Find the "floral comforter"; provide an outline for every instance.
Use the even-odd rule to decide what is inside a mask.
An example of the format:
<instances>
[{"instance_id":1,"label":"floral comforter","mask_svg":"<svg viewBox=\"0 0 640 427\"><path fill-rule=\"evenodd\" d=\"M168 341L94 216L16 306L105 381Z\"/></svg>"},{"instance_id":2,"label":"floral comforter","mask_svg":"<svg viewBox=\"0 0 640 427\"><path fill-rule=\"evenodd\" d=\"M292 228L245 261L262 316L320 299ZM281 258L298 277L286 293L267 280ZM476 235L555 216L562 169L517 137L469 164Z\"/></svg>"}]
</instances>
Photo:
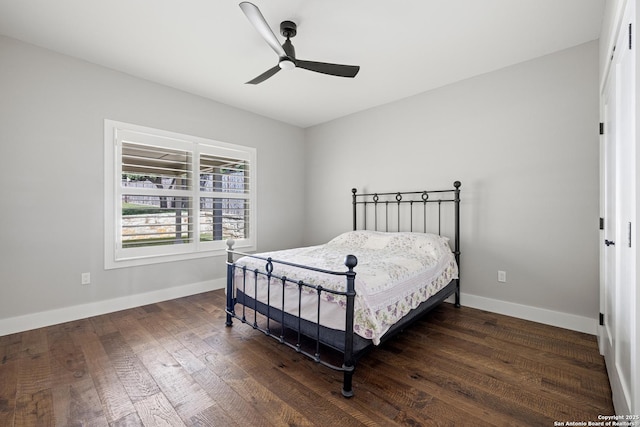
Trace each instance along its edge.
<instances>
[{"instance_id":1,"label":"floral comforter","mask_svg":"<svg viewBox=\"0 0 640 427\"><path fill-rule=\"evenodd\" d=\"M386 331L401 318L437 292L458 276L458 268L446 237L422 233L388 233L369 231L353 231L342 234L324 245L300 248L259 254L264 257L335 271L347 271L344 262L346 255L351 254L357 257L355 288L356 292L354 330L358 335L371 340L377 345ZM346 278L274 263L273 274L340 291L346 291ZM250 269L264 269L265 261L244 257L235 263L240 266L245 265ZM322 292L323 300L345 307L346 302L344 297Z\"/></svg>"}]
</instances>

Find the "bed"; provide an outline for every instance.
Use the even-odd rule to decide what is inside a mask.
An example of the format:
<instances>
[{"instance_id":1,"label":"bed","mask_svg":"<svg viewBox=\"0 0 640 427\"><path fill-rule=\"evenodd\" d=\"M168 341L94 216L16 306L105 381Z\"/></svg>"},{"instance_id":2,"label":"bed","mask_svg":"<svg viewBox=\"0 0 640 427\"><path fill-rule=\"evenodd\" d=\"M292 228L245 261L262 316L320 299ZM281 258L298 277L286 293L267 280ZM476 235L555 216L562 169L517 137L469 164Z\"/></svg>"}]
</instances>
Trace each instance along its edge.
<instances>
[{"instance_id":1,"label":"bed","mask_svg":"<svg viewBox=\"0 0 640 427\"><path fill-rule=\"evenodd\" d=\"M392 337L452 295L456 306L460 307L460 283L459 274L460 252L460 181L455 181L452 189L406 192L362 193L352 190L353 229L337 236L325 244L257 254L250 254L234 251L231 238L227 243L226 325L232 326L234 317L329 368L344 372L342 394L346 397L353 396L352 380L357 360L369 351Z\"/></svg>"}]
</instances>

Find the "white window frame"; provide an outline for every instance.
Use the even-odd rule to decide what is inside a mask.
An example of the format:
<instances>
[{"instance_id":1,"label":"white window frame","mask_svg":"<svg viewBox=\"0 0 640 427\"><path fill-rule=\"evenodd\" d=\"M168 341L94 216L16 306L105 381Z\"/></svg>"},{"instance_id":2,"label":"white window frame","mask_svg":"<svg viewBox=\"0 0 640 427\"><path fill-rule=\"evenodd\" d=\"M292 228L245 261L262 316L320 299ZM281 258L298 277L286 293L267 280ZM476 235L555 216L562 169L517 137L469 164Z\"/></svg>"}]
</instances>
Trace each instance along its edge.
<instances>
[{"instance_id":1,"label":"white window frame","mask_svg":"<svg viewBox=\"0 0 640 427\"><path fill-rule=\"evenodd\" d=\"M104 126L105 190L104 228L105 238L105 269L110 269L200 258L225 254L226 241L200 242L200 197L229 198L246 199L249 203L249 237L242 239L236 239L234 248L244 251L256 251L257 217L256 175L257 155L255 148L237 145L194 136L105 119ZM120 144L123 138L133 139L137 142L163 147L185 150L193 153L192 175L193 185L188 192L193 202L193 242L177 245L152 246L139 248L123 248L120 235L122 212L122 164ZM250 170L249 193L220 193L201 191L199 183L200 163L200 154L220 155L248 161Z\"/></svg>"}]
</instances>

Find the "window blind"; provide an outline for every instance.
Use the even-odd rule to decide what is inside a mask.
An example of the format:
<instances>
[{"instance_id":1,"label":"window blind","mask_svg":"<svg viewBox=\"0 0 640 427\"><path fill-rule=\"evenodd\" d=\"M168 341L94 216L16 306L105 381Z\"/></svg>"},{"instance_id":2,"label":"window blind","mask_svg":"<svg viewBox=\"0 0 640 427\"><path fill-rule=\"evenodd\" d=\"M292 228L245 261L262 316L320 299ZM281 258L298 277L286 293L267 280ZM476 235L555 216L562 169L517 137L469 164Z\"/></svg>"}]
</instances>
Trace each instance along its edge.
<instances>
[{"instance_id":1,"label":"window blind","mask_svg":"<svg viewBox=\"0 0 640 427\"><path fill-rule=\"evenodd\" d=\"M224 253L227 238L234 238L237 248L255 251L256 219L256 188L255 184L256 152L254 148L113 121L105 120L105 268L112 268L194 258Z\"/></svg>"}]
</instances>

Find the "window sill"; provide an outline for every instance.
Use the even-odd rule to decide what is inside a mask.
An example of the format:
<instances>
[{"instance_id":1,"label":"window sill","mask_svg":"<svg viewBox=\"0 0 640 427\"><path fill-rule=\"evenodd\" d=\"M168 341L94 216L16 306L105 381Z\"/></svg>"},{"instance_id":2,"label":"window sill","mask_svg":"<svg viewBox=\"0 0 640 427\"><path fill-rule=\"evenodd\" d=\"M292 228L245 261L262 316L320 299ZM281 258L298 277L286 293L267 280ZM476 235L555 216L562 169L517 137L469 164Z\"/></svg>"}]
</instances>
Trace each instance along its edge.
<instances>
[{"instance_id":1,"label":"window sill","mask_svg":"<svg viewBox=\"0 0 640 427\"><path fill-rule=\"evenodd\" d=\"M183 261L211 257L218 257L226 255L226 249L219 248L207 251L192 252L179 254L157 255L115 259L105 259L105 270L133 267L156 264L170 262ZM245 252L255 251L256 249L254 245L246 245L244 246L239 246L235 249Z\"/></svg>"}]
</instances>

